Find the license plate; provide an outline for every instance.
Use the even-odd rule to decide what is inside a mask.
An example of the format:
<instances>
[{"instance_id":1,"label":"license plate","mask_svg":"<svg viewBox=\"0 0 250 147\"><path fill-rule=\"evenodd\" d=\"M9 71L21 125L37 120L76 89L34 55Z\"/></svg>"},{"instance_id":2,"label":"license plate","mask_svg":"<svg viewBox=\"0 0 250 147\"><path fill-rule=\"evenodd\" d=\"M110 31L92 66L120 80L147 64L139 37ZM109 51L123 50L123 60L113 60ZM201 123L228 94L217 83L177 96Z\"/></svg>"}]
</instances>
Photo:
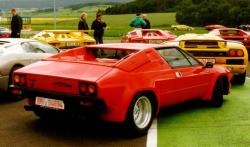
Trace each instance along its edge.
<instances>
[{"instance_id":1,"label":"license plate","mask_svg":"<svg viewBox=\"0 0 250 147\"><path fill-rule=\"evenodd\" d=\"M211 58L198 58L198 60L204 64L206 64L208 62L213 62L211 63L215 64L215 59Z\"/></svg>"},{"instance_id":2,"label":"license plate","mask_svg":"<svg viewBox=\"0 0 250 147\"><path fill-rule=\"evenodd\" d=\"M58 100L52 99L41 97L36 97L36 99L35 104L43 107L49 107L47 108L57 109L64 110L65 106L63 101L62 100Z\"/></svg>"},{"instance_id":3,"label":"license plate","mask_svg":"<svg viewBox=\"0 0 250 147\"><path fill-rule=\"evenodd\" d=\"M73 46L80 46L79 42L66 42L66 46L70 47Z\"/></svg>"}]
</instances>

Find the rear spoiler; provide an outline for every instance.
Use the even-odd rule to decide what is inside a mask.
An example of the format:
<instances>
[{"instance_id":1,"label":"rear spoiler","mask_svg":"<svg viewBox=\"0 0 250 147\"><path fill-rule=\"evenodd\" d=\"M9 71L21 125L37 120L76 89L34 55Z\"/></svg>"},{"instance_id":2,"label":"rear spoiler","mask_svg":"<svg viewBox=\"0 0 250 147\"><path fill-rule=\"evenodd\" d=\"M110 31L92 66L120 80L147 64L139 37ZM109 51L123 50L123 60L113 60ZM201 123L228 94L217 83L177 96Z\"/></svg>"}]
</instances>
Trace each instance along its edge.
<instances>
[{"instance_id":1,"label":"rear spoiler","mask_svg":"<svg viewBox=\"0 0 250 147\"><path fill-rule=\"evenodd\" d=\"M194 39L196 40L182 40L179 42L179 46L182 48L225 48L227 45L227 41L223 40L200 40Z\"/></svg>"}]
</instances>

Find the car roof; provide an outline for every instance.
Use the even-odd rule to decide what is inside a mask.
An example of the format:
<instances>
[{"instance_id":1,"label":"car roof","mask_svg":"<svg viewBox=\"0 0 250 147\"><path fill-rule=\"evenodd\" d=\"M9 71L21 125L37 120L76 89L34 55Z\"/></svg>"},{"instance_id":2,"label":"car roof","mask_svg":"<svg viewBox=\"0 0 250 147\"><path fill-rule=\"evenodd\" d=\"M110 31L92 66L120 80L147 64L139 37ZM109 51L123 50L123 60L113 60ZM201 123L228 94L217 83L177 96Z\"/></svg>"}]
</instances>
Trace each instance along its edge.
<instances>
[{"instance_id":1,"label":"car roof","mask_svg":"<svg viewBox=\"0 0 250 147\"><path fill-rule=\"evenodd\" d=\"M104 44L90 45L85 47L88 48L104 48L117 49L132 50L143 50L151 48L165 47L169 45L156 44L152 44L136 43L109 43L108 44Z\"/></svg>"},{"instance_id":2,"label":"car roof","mask_svg":"<svg viewBox=\"0 0 250 147\"><path fill-rule=\"evenodd\" d=\"M0 38L0 42L5 42L14 43L18 43L32 41L38 41L36 40L31 39L17 38Z\"/></svg>"},{"instance_id":3,"label":"car roof","mask_svg":"<svg viewBox=\"0 0 250 147\"><path fill-rule=\"evenodd\" d=\"M191 34L180 35L176 40L180 41L181 40L225 40L220 37L212 34L197 34L191 33L193 34L189 33Z\"/></svg>"}]
</instances>

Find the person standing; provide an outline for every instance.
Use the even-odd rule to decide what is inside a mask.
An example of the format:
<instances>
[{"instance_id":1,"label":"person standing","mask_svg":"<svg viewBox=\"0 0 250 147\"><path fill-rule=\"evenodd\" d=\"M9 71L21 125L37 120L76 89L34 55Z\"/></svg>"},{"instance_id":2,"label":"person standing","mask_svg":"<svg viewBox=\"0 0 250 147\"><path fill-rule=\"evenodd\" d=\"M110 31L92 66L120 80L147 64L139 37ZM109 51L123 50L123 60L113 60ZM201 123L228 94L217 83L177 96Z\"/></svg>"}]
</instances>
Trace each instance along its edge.
<instances>
[{"instance_id":1,"label":"person standing","mask_svg":"<svg viewBox=\"0 0 250 147\"><path fill-rule=\"evenodd\" d=\"M146 26L146 22L141 18L141 14L139 13L136 14L136 18L135 18L130 22L130 26L136 28L144 28Z\"/></svg>"},{"instance_id":2,"label":"person standing","mask_svg":"<svg viewBox=\"0 0 250 147\"><path fill-rule=\"evenodd\" d=\"M147 14L142 14L142 16L143 20L147 23L146 24L143 28L144 29L150 29L151 27L150 21L148 19Z\"/></svg>"},{"instance_id":3,"label":"person standing","mask_svg":"<svg viewBox=\"0 0 250 147\"><path fill-rule=\"evenodd\" d=\"M11 11L12 15L11 24L11 38L20 38L22 27L22 19L17 13L16 9L14 8L12 8Z\"/></svg>"},{"instance_id":4,"label":"person standing","mask_svg":"<svg viewBox=\"0 0 250 147\"><path fill-rule=\"evenodd\" d=\"M96 44L102 44L103 42L104 28L107 26L103 19L103 15L101 13L97 13L96 16L96 18L93 22L91 26L91 29L94 30L94 37L96 41Z\"/></svg>"},{"instance_id":5,"label":"person standing","mask_svg":"<svg viewBox=\"0 0 250 147\"><path fill-rule=\"evenodd\" d=\"M80 20L78 24L78 30L89 30L89 28L87 22L87 13L83 12L80 17ZM86 32L84 33L88 34L88 32Z\"/></svg>"}]
</instances>

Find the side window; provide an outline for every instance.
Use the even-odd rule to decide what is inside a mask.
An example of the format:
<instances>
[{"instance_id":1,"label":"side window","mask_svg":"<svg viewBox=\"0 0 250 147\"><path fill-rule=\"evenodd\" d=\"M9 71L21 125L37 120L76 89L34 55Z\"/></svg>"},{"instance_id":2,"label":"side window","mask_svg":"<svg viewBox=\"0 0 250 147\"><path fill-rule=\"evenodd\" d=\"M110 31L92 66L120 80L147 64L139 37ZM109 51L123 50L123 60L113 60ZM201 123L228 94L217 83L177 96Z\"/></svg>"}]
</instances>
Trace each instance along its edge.
<instances>
[{"instance_id":1,"label":"side window","mask_svg":"<svg viewBox=\"0 0 250 147\"><path fill-rule=\"evenodd\" d=\"M31 41L33 42L29 42L36 51L37 52L52 53L58 53L58 50L55 48L47 44L36 41Z\"/></svg>"},{"instance_id":2,"label":"side window","mask_svg":"<svg viewBox=\"0 0 250 147\"><path fill-rule=\"evenodd\" d=\"M183 54L176 48L162 48L157 50L160 55L173 67L175 68L176 67L180 67L191 66L191 64Z\"/></svg>"},{"instance_id":3,"label":"side window","mask_svg":"<svg viewBox=\"0 0 250 147\"><path fill-rule=\"evenodd\" d=\"M22 45L21 46L25 52L34 52L33 48L29 43L25 42L20 44Z\"/></svg>"},{"instance_id":4,"label":"side window","mask_svg":"<svg viewBox=\"0 0 250 147\"><path fill-rule=\"evenodd\" d=\"M196 66L196 65L200 65L200 63L198 61L188 54L184 52L181 52L184 54L191 64L191 65Z\"/></svg>"}]
</instances>

